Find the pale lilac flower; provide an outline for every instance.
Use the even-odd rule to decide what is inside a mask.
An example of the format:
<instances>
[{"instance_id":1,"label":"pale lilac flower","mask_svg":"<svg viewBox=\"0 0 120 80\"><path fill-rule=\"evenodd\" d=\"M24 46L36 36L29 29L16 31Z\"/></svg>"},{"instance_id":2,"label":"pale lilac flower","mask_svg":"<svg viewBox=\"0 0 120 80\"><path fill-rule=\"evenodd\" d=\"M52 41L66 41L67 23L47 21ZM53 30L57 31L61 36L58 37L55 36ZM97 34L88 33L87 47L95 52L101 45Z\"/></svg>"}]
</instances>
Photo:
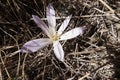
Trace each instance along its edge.
<instances>
[{"instance_id":1,"label":"pale lilac flower","mask_svg":"<svg viewBox=\"0 0 120 80\"><path fill-rule=\"evenodd\" d=\"M35 52L44 47L48 45L53 43L53 48L55 55L60 61L64 61L64 52L62 46L59 41L64 40L72 39L72 38L76 37L81 34L83 34L83 32L82 28L78 27L71 30L63 34L62 34L63 32L66 28L67 27L70 20L72 16L71 15L67 17L66 18L62 24L59 28L60 29L56 30L56 24L55 11L51 4L49 4L47 8L46 13L48 23L48 27L38 16L34 15L32 15L32 17L35 23L36 23L39 28L41 28L44 33L49 37L47 38L42 38L29 41L23 45L22 50L21 48L21 52L25 53L28 52Z\"/></svg>"}]
</instances>

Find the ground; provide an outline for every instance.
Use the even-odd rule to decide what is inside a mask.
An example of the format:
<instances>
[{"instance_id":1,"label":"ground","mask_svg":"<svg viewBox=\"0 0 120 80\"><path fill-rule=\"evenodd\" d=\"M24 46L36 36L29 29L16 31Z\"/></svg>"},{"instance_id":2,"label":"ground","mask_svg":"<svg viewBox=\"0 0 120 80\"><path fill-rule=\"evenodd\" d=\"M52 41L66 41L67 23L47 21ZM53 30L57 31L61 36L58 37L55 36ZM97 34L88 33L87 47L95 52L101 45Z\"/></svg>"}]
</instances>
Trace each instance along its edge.
<instances>
[{"instance_id":1,"label":"ground","mask_svg":"<svg viewBox=\"0 0 120 80\"><path fill-rule=\"evenodd\" d=\"M120 80L120 1L118 0L0 0L0 80ZM38 26L37 28L37 26L32 19L32 14L37 15L43 20L47 23L46 21L46 17L45 12L46 8L49 3L51 3L56 11L57 24L58 28L66 17L72 14L72 18L66 30L67 31L73 28L78 27L83 27L84 29L84 34L77 37L73 39L65 41L62 41L63 47L65 54L65 61L63 62L59 61L55 56L53 50L52 45L50 45L36 52L32 53L20 53L19 51L24 44L25 43L30 40L35 39L46 37L46 36Z\"/></svg>"}]
</instances>

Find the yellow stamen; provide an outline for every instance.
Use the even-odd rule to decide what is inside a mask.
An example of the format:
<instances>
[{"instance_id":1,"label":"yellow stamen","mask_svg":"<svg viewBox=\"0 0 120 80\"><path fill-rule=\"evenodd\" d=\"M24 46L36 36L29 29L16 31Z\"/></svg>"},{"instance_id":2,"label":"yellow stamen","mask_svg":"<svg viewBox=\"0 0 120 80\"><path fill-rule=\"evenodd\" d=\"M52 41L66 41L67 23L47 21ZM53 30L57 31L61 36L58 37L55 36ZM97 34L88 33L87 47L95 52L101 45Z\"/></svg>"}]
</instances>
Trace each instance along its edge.
<instances>
[{"instance_id":1,"label":"yellow stamen","mask_svg":"<svg viewBox=\"0 0 120 80\"><path fill-rule=\"evenodd\" d=\"M51 41L57 41L59 38L60 37L56 34L54 34L51 39L53 40Z\"/></svg>"}]
</instances>

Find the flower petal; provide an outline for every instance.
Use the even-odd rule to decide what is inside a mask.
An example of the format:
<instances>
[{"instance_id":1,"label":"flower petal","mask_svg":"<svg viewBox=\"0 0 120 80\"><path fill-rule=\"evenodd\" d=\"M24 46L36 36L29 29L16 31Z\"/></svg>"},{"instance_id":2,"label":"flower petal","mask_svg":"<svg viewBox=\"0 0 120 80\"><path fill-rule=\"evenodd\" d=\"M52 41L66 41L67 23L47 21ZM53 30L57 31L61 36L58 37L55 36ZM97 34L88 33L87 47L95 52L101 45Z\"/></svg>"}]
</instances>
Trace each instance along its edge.
<instances>
[{"instance_id":1,"label":"flower petal","mask_svg":"<svg viewBox=\"0 0 120 80\"><path fill-rule=\"evenodd\" d=\"M34 15L32 15L33 19L37 25L39 27L43 30L42 31L46 33L46 35L50 37L50 33L51 34L48 27L47 26L38 16Z\"/></svg>"},{"instance_id":2,"label":"flower petal","mask_svg":"<svg viewBox=\"0 0 120 80\"><path fill-rule=\"evenodd\" d=\"M60 36L60 40L64 40L71 39L75 37L76 37L81 34L82 36L83 32L83 29L80 27L76 28L75 28L67 32Z\"/></svg>"},{"instance_id":3,"label":"flower petal","mask_svg":"<svg viewBox=\"0 0 120 80\"><path fill-rule=\"evenodd\" d=\"M55 56L59 59L57 60L64 61L64 52L62 46L59 42L60 41L55 41L53 44Z\"/></svg>"},{"instance_id":4,"label":"flower petal","mask_svg":"<svg viewBox=\"0 0 120 80\"><path fill-rule=\"evenodd\" d=\"M50 4L49 4L46 11L47 21L48 19L48 24L51 30L51 27L53 31L54 30L55 32L56 20L55 15L55 11L52 5Z\"/></svg>"},{"instance_id":5,"label":"flower petal","mask_svg":"<svg viewBox=\"0 0 120 80\"><path fill-rule=\"evenodd\" d=\"M43 39L37 39L29 41L23 45L22 49L21 47L21 51L22 53L31 52L35 52L40 49L46 46L47 46L47 45L52 43L50 39L46 38L41 38Z\"/></svg>"},{"instance_id":6,"label":"flower petal","mask_svg":"<svg viewBox=\"0 0 120 80\"><path fill-rule=\"evenodd\" d=\"M72 16L73 15L71 15L67 17L62 24L58 30L58 34L61 35L62 33L66 28L67 27L70 20Z\"/></svg>"}]
</instances>

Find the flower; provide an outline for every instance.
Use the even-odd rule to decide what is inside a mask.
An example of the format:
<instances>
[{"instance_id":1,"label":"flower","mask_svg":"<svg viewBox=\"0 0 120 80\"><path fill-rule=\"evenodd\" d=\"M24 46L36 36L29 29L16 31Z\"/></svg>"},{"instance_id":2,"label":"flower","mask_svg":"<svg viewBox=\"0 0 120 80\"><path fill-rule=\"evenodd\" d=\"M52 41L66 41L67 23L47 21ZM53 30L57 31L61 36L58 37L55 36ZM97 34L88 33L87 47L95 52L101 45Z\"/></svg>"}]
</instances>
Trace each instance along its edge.
<instances>
[{"instance_id":1,"label":"flower","mask_svg":"<svg viewBox=\"0 0 120 80\"><path fill-rule=\"evenodd\" d=\"M30 52L35 52L44 47L48 45L53 43L53 48L55 55L58 59L58 60L63 61L64 61L64 52L62 46L59 41L71 39L81 34L83 34L83 31L81 27L78 27L71 30L63 34L62 34L63 32L66 28L67 27L70 20L72 16L73 15L71 15L67 17L66 18L62 24L59 28L57 32L56 28L56 24L55 11L52 5L50 3L47 8L46 13L48 23L48 27L38 16L34 15L32 15L32 17L34 21L37 25L38 27L42 29L42 30L48 37L49 38L44 38L36 39L26 42L21 49L22 54L23 53Z\"/></svg>"}]
</instances>

